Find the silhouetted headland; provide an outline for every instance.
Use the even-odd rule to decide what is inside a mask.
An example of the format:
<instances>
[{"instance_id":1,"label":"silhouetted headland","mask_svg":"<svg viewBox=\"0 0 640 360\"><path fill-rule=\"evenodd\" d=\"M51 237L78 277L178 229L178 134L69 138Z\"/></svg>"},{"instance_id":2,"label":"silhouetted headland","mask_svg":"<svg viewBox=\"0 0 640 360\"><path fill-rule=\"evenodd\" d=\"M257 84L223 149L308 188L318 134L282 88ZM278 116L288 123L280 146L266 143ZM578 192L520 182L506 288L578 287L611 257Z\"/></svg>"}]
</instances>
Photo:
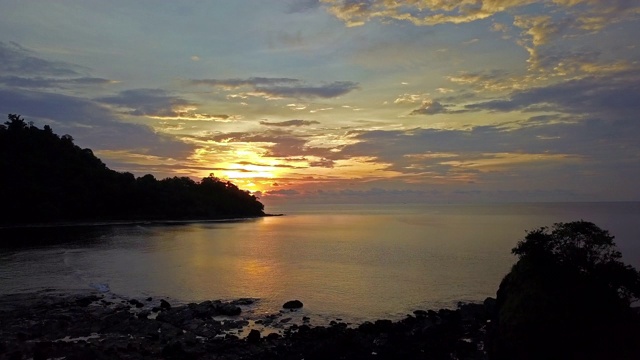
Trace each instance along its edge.
<instances>
[{"instance_id":1,"label":"silhouetted headland","mask_svg":"<svg viewBox=\"0 0 640 360\"><path fill-rule=\"evenodd\" d=\"M207 220L256 217L265 216L263 204L247 191L242 190L229 181L224 181L211 175L197 182L187 177L176 177L159 180L149 174L136 178L132 173L112 171L89 149L83 149L77 146L70 135L57 136L47 124L42 130L26 122L18 115L10 114L6 123L0 126L0 195L2 202L0 209L0 224L8 225L75 222L161 220Z\"/></svg>"}]
</instances>

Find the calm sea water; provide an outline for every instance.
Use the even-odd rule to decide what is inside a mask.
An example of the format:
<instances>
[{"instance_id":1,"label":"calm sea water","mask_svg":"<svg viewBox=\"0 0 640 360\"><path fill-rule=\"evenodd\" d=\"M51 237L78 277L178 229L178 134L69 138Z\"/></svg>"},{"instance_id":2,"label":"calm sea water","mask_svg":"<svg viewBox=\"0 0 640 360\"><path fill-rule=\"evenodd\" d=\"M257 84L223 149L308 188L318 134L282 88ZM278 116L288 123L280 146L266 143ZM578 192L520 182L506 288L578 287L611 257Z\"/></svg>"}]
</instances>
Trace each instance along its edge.
<instances>
[{"instance_id":1,"label":"calm sea water","mask_svg":"<svg viewBox=\"0 0 640 360\"><path fill-rule=\"evenodd\" d=\"M509 250L525 235L525 230L580 219L591 221L613 233L626 262L640 269L640 202L628 203L595 203L459 205L324 205L269 208L272 213L284 212L287 216L218 223L161 224L25 229L17 231L0 231L0 293L31 292L45 289L68 290L97 289L122 297L163 297L175 302L182 302L249 297L261 299L251 310L255 314L277 312L285 300L298 299L305 303L304 314L323 319L340 318L355 322L379 318L398 318L416 309L435 309L455 306L458 301L481 301L488 296L494 296L501 280L515 261Z\"/></svg>"}]
</instances>

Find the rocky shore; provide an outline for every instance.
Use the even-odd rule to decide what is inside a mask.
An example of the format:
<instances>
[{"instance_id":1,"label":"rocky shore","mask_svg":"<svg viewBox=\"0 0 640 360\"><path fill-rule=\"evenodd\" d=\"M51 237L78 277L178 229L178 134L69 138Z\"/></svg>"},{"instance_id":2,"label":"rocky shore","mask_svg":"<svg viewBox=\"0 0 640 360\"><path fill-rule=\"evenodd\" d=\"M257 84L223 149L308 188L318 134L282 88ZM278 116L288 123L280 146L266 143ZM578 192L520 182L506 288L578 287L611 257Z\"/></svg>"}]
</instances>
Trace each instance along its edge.
<instances>
[{"instance_id":1,"label":"rocky shore","mask_svg":"<svg viewBox=\"0 0 640 360\"><path fill-rule=\"evenodd\" d=\"M122 299L99 293L83 294L65 294L39 293L6 295L0 296L0 359L255 359L485 359L484 344L489 315L495 305L494 299L488 299L482 304L462 304L455 310L417 310L396 322L382 319L355 325L333 320L328 326L313 326L305 316L301 323L290 321L292 316L303 304L298 301L288 302L281 312L266 315L259 319L249 319L244 316L244 309L259 299L240 299L233 301L211 301L175 306L163 299Z\"/></svg>"}]
</instances>

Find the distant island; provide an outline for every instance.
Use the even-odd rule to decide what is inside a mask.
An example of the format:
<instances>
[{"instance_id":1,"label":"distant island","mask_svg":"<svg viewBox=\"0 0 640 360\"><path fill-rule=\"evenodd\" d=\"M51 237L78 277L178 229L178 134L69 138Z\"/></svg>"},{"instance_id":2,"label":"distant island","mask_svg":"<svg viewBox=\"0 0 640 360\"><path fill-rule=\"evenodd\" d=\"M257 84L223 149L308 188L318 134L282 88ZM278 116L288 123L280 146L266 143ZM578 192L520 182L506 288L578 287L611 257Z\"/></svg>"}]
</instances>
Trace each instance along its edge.
<instances>
[{"instance_id":1,"label":"distant island","mask_svg":"<svg viewBox=\"0 0 640 360\"><path fill-rule=\"evenodd\" d=\"M197 182L187 177L176 177L159 180L149 174L137 178L131 173L111 170L89 149L83 149L76 145L70 135L56 135L48 124L42 130L24 120L20 115L9 114L7 122L0 126L0 225L11 225L41 223L100 221L174 220L207 220L264 216L264 206L257 198L228 181L224 181L211 175Z\"/></svg>"}]
</instances>

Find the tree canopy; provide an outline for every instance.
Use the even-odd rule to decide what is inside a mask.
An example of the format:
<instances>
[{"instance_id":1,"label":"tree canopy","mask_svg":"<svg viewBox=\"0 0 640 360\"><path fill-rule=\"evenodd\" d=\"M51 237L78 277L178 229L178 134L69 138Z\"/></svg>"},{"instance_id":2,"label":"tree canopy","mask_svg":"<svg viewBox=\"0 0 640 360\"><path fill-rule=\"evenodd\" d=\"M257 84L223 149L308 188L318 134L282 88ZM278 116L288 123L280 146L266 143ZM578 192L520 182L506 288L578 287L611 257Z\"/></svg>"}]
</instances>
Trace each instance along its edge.
<instances>
[{"instance_id":1,"label":"tree canopy","mask_svg":"<svg viewBox=\"0 0 640 360\"><path fill-rule=\"evenodd\" d=\"M263 206L254 196L231 183L217 178L212 175L197 182L187 177L176 177L159 180L149 174L136 178L132 173L112 171L89 149L80 149L70 135L59 136L48 126L40 129L26 122L18 115L10 114L4 125L0 125L0 188L0 223L9 224L63 221L182 219L210 219L257 216L264 215Z\"/></svg>"},{"instance_id":2,"label":"tree canopy","mask_svg":"<svg viewBox=\"0 0 640 360\"><path fill-rule=\"evenodd\" d=\"M493 357L499 359L578 359L627 359L638 355L640 335L637 318L630 305L640 298L640 275L637 270L621 261L622 255L616 248L613 235L592 223L585 221L554 224L551 228L544 227L528 232L526 237L511 251L520 258L500 284L497 300L498 310L494 342L492 346Z\"/></svg>"}]
</instances>

